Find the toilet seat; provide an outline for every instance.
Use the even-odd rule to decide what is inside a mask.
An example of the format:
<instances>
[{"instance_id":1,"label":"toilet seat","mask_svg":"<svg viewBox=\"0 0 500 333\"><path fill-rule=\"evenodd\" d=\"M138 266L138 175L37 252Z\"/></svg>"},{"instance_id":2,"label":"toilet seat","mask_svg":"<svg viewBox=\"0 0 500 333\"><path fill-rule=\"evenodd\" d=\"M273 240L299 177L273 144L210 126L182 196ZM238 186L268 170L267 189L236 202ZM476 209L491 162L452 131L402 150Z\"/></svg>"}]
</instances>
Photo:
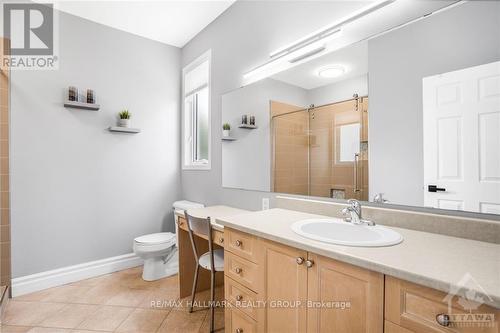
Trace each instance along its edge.
<instances>
[{"instance_id":1,"label":"toilet seat","mask_svg":"<svg viewBox=\"0 0 500 333\"><path fill-rule=\"evenodd\" d=\"M134 242L139 245L156 245L168 243L175 243L175 234L174 234L170 232L160 232L162 233L157 233L145 235L138 237L134 239Z\"/></svg>"},{"instance_id":2,"label":"toilet seat","mask_svg":"<svg viewBox=\"0 0 500 333\"><path fill-rule=\"evenodd\" d=\"M160 233L150 234L138 237L134 239L134 252L139 253L147 253L152 254L156 253L160 256L164 255L163 251L170 250L170 248L175 247L176 241L175 234L169 232Z\"/></svg>"}]
</instances>

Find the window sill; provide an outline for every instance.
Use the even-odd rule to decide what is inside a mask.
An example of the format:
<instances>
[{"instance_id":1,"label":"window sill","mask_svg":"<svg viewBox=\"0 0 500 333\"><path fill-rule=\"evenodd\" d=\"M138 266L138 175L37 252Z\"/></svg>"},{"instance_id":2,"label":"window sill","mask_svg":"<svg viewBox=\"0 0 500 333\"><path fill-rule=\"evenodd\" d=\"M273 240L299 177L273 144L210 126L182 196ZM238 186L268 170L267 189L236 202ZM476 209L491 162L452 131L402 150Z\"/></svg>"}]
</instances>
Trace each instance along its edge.
<instances>
[{"instance_id":1,"label":"window sill","mask_svg":"<svg viewBox=\"0 0 500 333\"><path fill-rule=\"evenodd\" d=\"M184 165L182 168L183 171L210 171L211 169L211 165Z\"/></svg>"}]
</instances>

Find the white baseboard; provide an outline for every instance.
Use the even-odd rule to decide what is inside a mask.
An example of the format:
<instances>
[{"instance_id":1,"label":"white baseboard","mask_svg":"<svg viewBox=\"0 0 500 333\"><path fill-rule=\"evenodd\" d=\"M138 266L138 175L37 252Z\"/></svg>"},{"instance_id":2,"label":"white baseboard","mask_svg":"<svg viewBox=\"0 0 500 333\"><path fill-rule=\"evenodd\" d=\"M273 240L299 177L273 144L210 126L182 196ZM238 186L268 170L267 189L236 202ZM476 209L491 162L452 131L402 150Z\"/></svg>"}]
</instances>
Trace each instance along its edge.
<instances>
[{"instance_id":1,"label":"white baseboard","mask_svg":"<svg viewBox=\"0 0 500 333\"><path fill-rule=\"evenodd\" d=\"M118 256L76 265L17 278L12 279L12 297L19 296L33 292L66 284L126 269L142 265L143 263L142 259L132 253L124 255Z\"/></svg>"}]
</instances>

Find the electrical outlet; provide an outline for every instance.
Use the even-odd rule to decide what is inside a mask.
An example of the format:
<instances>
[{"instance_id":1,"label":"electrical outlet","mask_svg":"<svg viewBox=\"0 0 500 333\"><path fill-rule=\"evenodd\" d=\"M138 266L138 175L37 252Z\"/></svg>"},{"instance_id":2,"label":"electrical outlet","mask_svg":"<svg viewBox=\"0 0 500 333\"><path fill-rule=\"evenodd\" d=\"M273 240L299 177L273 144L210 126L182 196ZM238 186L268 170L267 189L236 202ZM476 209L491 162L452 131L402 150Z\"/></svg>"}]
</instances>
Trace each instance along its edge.
<instances>
[{"instance_id":1,"label":"electrical outlet","mask_svg":"<svg viewBox=\"0 0 500 333\"><path fill-rule=\"evenodd\" d=\"M270 203L269 198L262 198L262 210L268 210L269 208Z\"/></svg>"}]
</instances>

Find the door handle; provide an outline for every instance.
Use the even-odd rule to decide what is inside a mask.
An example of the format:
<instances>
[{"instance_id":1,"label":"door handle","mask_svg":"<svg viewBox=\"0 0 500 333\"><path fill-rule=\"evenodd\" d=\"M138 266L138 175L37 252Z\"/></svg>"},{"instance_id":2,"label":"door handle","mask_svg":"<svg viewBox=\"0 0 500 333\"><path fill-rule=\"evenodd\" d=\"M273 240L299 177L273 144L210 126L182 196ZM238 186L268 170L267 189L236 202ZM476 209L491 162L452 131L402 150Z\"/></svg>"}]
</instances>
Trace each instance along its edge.
<instances>
[{"instance_id":1,"label":"door handle","mask_svg":"<svg viewBox=\"0 0 500 333\"><path fill-rule=\"evenodd\" d=\"M360 192L360 190L358 186L358 179L359 161L359 154L355 152L354 157L354 192Z\"/></svg>"},{"instance_id":2,"label":"door handle","mask_svg":"<svg viewBox=\"0 0 500 333\"><path fill-rule=\"evenodd\" d=\"M440 188L436 186L438 185L428 185L428 192L434 192L443 191L443 192L447 190L444 188Z\"/></svg>"}]
</instances>

